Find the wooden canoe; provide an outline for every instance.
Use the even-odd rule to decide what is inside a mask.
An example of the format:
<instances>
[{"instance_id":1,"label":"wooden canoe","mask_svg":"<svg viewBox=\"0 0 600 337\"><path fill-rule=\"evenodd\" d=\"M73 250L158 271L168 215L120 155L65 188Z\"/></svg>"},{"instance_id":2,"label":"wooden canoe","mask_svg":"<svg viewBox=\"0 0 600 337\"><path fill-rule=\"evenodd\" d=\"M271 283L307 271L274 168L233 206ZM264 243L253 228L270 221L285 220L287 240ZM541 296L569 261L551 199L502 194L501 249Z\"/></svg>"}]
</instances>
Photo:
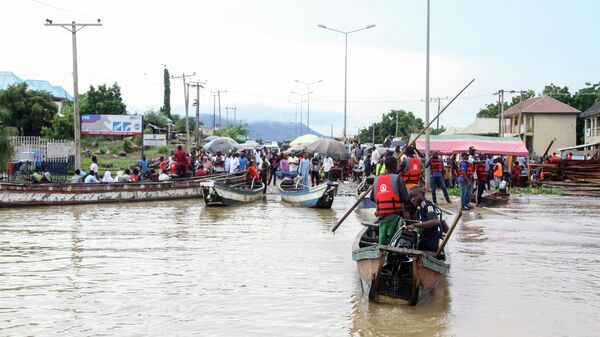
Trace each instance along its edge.
<instances>
[{"instance_id":1,"label":"wooden canoe","mask_svg":"<svg viewBox=\"0 0 600 337\"><path fill-rule=\"evenodd\" d=\"M502 205L504 205L508 203L510 199L510 194L503 195L498 192L497 192L486 195L482 195L482 199L481 201L484 206L488 207L492 207Z\"/></svg>"},{"instance_id":2,"label":"wooden canoe","mask_svg":"<svg viewBox=\"0 0 600 337\"><path fill-rule=\"evenodd\" d=\"M376 206L374 201L372 201L368 196L361 200L355 211L368 215L373 215L375 211ZM374 177L365 177L361 183L357 187L355 194L355 198L357 198L365 191L374 183Z\"/></svg>"},{"instance_id":3,"label":"wooden canoe","mask_svg":"<svg viewBox=\"0 0 600 337\"><path fill-rule=\"evenodd\" d=\"M0 207L11 207L45 205L62 205L108 203L121 202L132 202L162 200L169 200L189 198L201 198L202 194L201 182L208 179L219 179L228 175L213 175L209 176L185 179L176 179L165 181L144 181L133 183L59 184L28 184L0 183Z\"/></svg>"},{"instance_id":4,"label":"wooden canoe","mask_svg":"<svg viewBox=\"0 0 600 337\"><path fill-rule=\"evenodd\" d=\"M435 253L411 249L378 245L378 226L365 226L358 234L353 245L353 260L356 261L363 292L367 293L370 299L380 303L417 305L425 300L439 284L442 279L448 274L450 267L450 258L447 252L442 260L435 257Z\"/></svg>"},{"instance_id":5,"label":"wooden canoe","mask_svg":"<svg viewBox=\"0 0 600 337\"><path fill-rule=\"evenodd\" d=\"M295 206L303 207L322 208L331 208L337 187L337 182L325 183L312 187L310 187L295 183L289 179L284 179L279 185L279 190L282 200Z\"/></svg>"},{"instance_id":6,"label":"wooden canoe","mask_svg":"<svg viewBox=\"0 0 600 337\"><path fill-rule=\"evenodd\" d=\"M263 198L265 185L260 181L249 182L244 174L230 179L222 180L209 180L201 183L203 196L206 206L229 206L252 202Z\"/></svg>"}]
</instances>

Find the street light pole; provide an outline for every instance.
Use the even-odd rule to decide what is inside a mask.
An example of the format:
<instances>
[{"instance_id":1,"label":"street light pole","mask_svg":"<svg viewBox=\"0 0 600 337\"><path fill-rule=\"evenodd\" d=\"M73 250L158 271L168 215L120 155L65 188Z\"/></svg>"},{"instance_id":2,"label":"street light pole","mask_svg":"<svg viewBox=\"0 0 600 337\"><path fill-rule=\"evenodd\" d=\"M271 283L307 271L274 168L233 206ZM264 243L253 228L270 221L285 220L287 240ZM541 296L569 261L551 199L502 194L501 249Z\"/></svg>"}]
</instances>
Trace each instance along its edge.
<instances>
[{"instance_id":1,"label":"street light pole","mask_svg":"<svg viewBox=\"0 0 600 337\"><path fill-rule=\"evenodd\" d=\"M425 110L425 125L429 125L430 121L429 110L430 95L429 91L430 87L429 83L430 77L429 68L430 70L430 0L427 0L427 18L426 41L426 78L425 103L426 103ZM430 140L431 130L429 127L426 131L425 146L425 160L428 161L430 157ZM429 169L426 169L425 178L425 189L427 190L429 183Z\"/></svg>"},{"instance_id":2,"label":"street light pole","mask_svg":"<svg viewBox=\"0 0 600 337\"><path fill-rule=\"evenodd\" d=\"M305 100L304 101L304 96L306 96L312 93L313 92L308 92L304 94L300 93L297 93L293 91L291 91L292 94L297 95L300 97L300 103L299 101L300 107L300 133L302 133L302 129L303 123L302 121L303 105L304 102L308 102Z\"/></svg>"},{"instance_id":3,"label":"street light pole","mask_svg":"<svg viewBox=\"0 0 600 337\"><path fill-rule=\"evenodd\" d=\"M102 26L99 18L96 23L87 23L81 24L74 21L70 23L53 23L51 19L46 19L46 23L45 26L60 26L68 31L72 33L72 43L73 65L73 82L74 86L73 97L74 144L75 145L74 168L77 169L81 169L81 139L80 122L81 124L80 115L80 101L78 89L78 79L77 56L76 32L87 26Z\"/></svg>"},{"instance_id":4,"label":"street light pole","mask_svg":"<svg viewBox=\"0 0 600 337\"><path fill-rule=\"evenodd\" d=\"M296 82L307 86L307 128L311 129L310 128L310 86L316 84L323 82L323 80L319 80L311 83L312 82L305 82L297 80L294 81Z\"/></svg>"},{"instance_id":5,"label":"street light pole","mask_svg":"<svg viewBox=\"0 0 600 337\"><path fill-rule=\"evenodd\" d=\"M376 25L372 24L362 28L350 31L341 31L336 29L330 28L323 24L319 24L318 27L340 33L345 35L345 63L344 67L345 71L344 82L344 121L343 134L344 142L346 142L347 138L346 126L347 122L347 61L348 57L347 52L347 48L348 34L375 27Z\"/></svg>"},{"instance_id":6,"label":"street light pole","mask_svg":"<svg viewBox=\"0 0 600 337\"><path fill-rule=\"evenodd\" d=\"M192 87L196 87L197 94L196 103L195 101L196 109L196 113L195 130L196 146L200 146L200 131L199 133L200 127L200 100L199 102L200 94L200 88L204 88L205 82L201 82L197 81L196 82L192 82L190 83Z\"/></svg>"}]
</instances>

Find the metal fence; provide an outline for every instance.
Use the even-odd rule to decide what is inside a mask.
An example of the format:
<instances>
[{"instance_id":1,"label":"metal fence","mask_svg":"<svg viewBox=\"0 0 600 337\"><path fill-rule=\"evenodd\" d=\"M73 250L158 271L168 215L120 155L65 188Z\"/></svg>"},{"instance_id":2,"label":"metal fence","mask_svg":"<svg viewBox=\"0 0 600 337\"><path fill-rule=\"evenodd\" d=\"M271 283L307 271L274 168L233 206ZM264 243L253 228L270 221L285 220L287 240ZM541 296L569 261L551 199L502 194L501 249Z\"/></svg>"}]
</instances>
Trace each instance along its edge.
<instances>
[{"instance_id":1,"label":"metal fence","mask_svg":"<svg viewBox=\"0 0 600 337\"><path fill-rule=\"evenodd\" d=\"M40 137L18 136L8 137L14 150L14 155L7 171L0 174L0 180L4 181L19 182L27 180L35 172L48 172L53 176L53 181L60 182L66 181L68 172L73 169L74 161L74 142L72 141L45 139Z\"/></svg>"}]
</instances>

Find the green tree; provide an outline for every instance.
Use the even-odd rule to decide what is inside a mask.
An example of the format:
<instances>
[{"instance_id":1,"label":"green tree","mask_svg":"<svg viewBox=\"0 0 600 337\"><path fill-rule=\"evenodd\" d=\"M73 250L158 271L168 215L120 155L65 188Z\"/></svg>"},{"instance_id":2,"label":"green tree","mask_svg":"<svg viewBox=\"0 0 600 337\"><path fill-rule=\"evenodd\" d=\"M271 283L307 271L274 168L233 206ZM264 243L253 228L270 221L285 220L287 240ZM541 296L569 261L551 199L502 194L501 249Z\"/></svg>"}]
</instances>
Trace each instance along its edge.
<instances>
[{"instance_id":1,"label":"green tree","mask_svg":"<svg viewBox=\"0 0 600 337\"><path fill-rule=\"evenodd\" d=\"M90 86L89 90L81 96L80 111L81 114L101 114L106 115L127 114L126 105L123 103L120 90L120 86L115 82L111 87L107 87L105 84L99 85L97 89L92 86Z\"/></svg>"},{"instance_id":2,"label":"green tree","mask_svg":"<svg viewBox=\"0 0 600 337\"><path fill-rule=\"evenodd\" d=\"M416 118L412 112L408 112L404 110L391 110L390 112L382 115L382 119L381 121L361 130L359 134L359 142L371 142L373 135L373 126L375 129L375 143L383 143L384 139L389 136L393 137L396 136L396 120L398 125L398 132L397 136L406 141L410 138L411 133L419 132L424 126L422 119Z\"/></svg>"},{"instance_id":3,"label":"green tree","mask_svg":"<svg viewBox=\"0 0 600 337\"><path fill-rule=\"evenodd\" d=\"M14 150L7 135L4 132L3 128L0 128L0 172L6 171L11 160L14 154Z\"/></svg>"},{"instance_id":4,"label":"green tree","mask_svg":"<svg viewBox=\"0 0 600 337\"><path fill-rule=\"evenodd\" d=\"M216 136L229 137L239 142L243 142L248 135L249 134L249 130L246 124L239 123L237 124L230 124L223 128L218 130L215 130L213 134Z\"/></svg>"},{"instance_id":5,"label":"green tree","mask_svg":"<svg viewBox=\"0 0 600 337\"><path fill-rule=\"evenodd\" d=\"M51 125L51 121L57 110L57 106L54 102L50 93L43 91L27 90L27 83L20 83L10 86L4 90L0 90L0 125L5 126L12 126L18 129L19 135L26 136L39 136L43 126L47 127Z\"/></svg>"},{"instance_id":6,"label":"green tree","mask_svg":"<svg viewBox=\"0 0 600 337\"><path fill-rule=\"evenodd\" d=\"M144 130L145 128L147 123L148 123L161 127L166 128L169 122L169 118L168 118L163 114L152 109L150 109L144 113L144 119L143 117L144 125Z\"/></svg>"},{"instance_id":7,"label":"green tree","mask_svg":"<svg viewBox=\"0 0 600 337\"><path fill-rule=\"evenodd\" d=\"M170 75L168 70L165 66L164 71L164 101L163 105L160 109L160 112L166 116L168 118L172 118L171 112L170 99L170 92L171 94L170 85Z\"/></svg>"},{"instance_id":8,"label":"green tree","mask_svg":"<svg viewBox=\"0 0 600 337\"><path fill-rule=\"evenodd\" d=\"M73 139L74 133L73 120L73 107L71 102L67 102L63 107L60 113L55 114L51 121L51 125L48 127L44 126L41 131L41 135L48 138L57 139Z\"/></svg>"},{"instance_id":9,"label":"green tree","mask_svg":"<svg viewBox=\"0 0 600 337\"><path fill-rule=\"evenodd\" d=\"M477 113L477 118L498 118L499 110L499 102L489 103ZM506 110L512 106L518 104L521 98L518 92L514 93L515 92L505 92L505 96L511 93L516 94L512 97L511 102L504 102L504 110ZM531 89L523 92L523 100L525 100L535 96L535 92Z\"/></svg>"}]
</instances>

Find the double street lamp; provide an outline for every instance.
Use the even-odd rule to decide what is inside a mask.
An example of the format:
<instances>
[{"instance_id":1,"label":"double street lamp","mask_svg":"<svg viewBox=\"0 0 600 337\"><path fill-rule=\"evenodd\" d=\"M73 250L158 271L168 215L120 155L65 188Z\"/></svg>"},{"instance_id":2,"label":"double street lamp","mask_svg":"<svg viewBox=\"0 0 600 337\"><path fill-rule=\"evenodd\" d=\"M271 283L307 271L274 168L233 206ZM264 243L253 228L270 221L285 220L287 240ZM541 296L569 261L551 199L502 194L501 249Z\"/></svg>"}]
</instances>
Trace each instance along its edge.
<instances>
[{"instance_id":1,"label":"double street lamp","mask_svg":"<svg viewBox=\"0 0 600 337\"><path fill-rule=\"evenodd\" d=\"M343 31L327 27L328 26L319 23L318 27L336 32L340 33L345 35L345 69L344 92L344 118L343 137L345 142L347 138L346 130L347 116L347 50L348 34L354 33L359 31L364 30L375 27L377 25L372 24L362 28L349 31Z\"/></svg>"},{"instance_id":2,"label":"double street lamp","mask_svg":"<svg viewBox=\"0 0 600 337\"><path fill-rule=\"evenodd\" d=\"M301 93L297 93L293 91L290 92L293 94L299 96L300 100L299 102L300 104L300 128L299 132L302 133L302 127L303 123L302 119L303 119L302 115L303 109L303 103L306 102L307 102L304 98L305 96L309 96L309 95L314 92Z\"/></svg>"},{"instance_id":3,"label":"double street lamp","mask_svg":"<svg viewBox=\"0 0 600 337\"><path fill-rule=\"evenodd\" d=\"M311 129L310 128L310 86L316 84L323 82L323 80L319 80L314 82L304 82L299 80L295 80L295 82L305 85L306 85L307 89L307 115L307 128Z\"/></svg>"}]
</instances>

